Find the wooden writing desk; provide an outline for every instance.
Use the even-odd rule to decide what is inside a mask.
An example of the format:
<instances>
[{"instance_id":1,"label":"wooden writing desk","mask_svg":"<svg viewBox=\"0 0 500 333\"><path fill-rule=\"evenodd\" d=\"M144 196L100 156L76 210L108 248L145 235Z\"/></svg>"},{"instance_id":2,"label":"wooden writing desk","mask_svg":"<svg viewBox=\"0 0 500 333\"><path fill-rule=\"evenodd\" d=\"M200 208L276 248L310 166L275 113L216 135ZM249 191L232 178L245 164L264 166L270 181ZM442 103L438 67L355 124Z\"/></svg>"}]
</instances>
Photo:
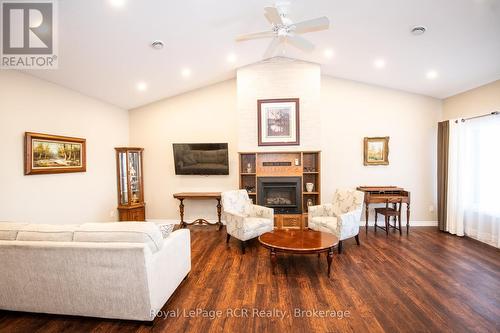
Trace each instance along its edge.
<instances>
[{"instance_id":1,"label":"wooden writing desk","mask_svg":"<svg viewBox=\"0 0 500 333\"><path fill-rule=\"evenodd\" d=\"M204 225L205 224L211 224L206 219L200 218L190 223L184 222L184 206L183 201L186 199L204 200L205 199L213 199L217 200L217 207L216 205L217 210L218 220L216 223L219 231L222 227L221 216L221 192L182 192L180 193L176 193L172 196L180 201L179 209L180 209L181 228L185 228L189 223L189 225L198 224Z\"/></svg>"},{"instance_id":2,"label":"wooden writing desk","mask_svg":"<svg viewBox=\"0 0 500 333\"><path fill-rule=\"evenodd\" d=\"M365 202L366 231L368 230L369 204L382 203L392 203L397 200L401 200L401 202L406 204L407 208L406 212L407 218L406 229L407 227L407 235L409 231L410 207L410 193L402 188L394 186L358 186L357 190L365 192L364 202Z\"/></svg>"}]
</instances>

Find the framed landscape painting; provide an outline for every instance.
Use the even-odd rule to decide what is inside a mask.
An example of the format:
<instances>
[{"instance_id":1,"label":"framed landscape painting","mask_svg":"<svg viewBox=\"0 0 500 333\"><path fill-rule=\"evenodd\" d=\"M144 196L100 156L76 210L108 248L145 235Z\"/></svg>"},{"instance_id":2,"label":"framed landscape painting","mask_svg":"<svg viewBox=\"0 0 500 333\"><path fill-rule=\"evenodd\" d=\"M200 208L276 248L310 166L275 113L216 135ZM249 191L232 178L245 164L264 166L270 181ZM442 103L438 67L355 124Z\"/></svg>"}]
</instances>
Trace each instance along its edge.
<instances>
[{"instance_id":1,"label":"framed landscape painting","mask_svg":"<svg viewBox=\"0 0 500 333\"><path fill-rule=\"evenodd\" d=\"M86 172L86 139L52 135L37 133L25 132L25 155L24 159L25 175L61 173L78 172Z\"/></svg>"},{"instance_id":2,"label":"framed landscape painting","mask_svg":"<svg viewBox=\"0 0 500 333\"><path fill-rule=\"evenodd\" d=\"M389 151L389 137L364 137L364 165L388 165L389 163L388 157Z\"/></svg>"},{"instance_id":3,"label":"framed landscape painting","mask_svg":"<svg viewBox=\"0 0 500 333\"><path fill-rule=\"evenodd\" d=\"M299 98L290 98L288 99L274 99L258 100L258 145L262 146L299 145L300 140L299 133Z\"/></svg>"}]
</instances>

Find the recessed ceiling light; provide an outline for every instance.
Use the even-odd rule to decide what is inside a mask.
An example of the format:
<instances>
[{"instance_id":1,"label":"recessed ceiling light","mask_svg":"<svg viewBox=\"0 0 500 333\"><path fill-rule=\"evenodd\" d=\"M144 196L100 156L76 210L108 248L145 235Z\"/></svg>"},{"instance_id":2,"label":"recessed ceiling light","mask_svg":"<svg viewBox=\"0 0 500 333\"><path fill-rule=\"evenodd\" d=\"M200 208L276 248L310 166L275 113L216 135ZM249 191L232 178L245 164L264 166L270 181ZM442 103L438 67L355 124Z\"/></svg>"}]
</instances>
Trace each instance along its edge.
<instances>
[{"instance_id":1,"label":"recessed ceiling light","mask_svg":"<svg viewBox=\"0 0 500 333\"><path fill-rule=\"evenodd\" d=\"M334 54L334 51L331 49L325 49L323 53L326 58L332 58Z\"/></svg>"},{"instance_id":2,"label":"recessed ceiling light","mask_svg":"<svg viewBox=\"0 0 500 333\"><path fill-rule=\"evenodd\" d=\"M426 73L427 80L428 79L436 79L438 77L438 73L434 70L431 70Z\"/></svg>"},{"instance_id":3,"label":"recessed ceiling light","mask_svg":"<svg viewBox=\"0 0 500 333\"><path fill-rule=\"evenodd\" d=\"M182 76L187 78L188 77L191 75L191 70L188 68L183 68L181 72Z\"/></svg>"},{"instance_id":4,"label":"recessed ceiling light","mask_svg":"<svg viewBox=\"0 0 500 333\"><path fill-rule=\"evenodd\" d=\"M120 8L124 6L126 1L127 0L109 0L110 4L115 7Z\"/></svg>"},{"instance_id":5,"label":"recessed ceiling light","mask_svg":"<svg viewBox=\"0 0 500 333\"><path fill-rule=\"evenodd\" d=\"M141 81L142 82L137 83L136 87L138 91L142 91L140 92L147 90L147 84L145 82Z\"/></svg>"},{"instance_id":6,"label":"recessed ceiling light","mask_svg":"<svg viewBox=\"0 0 500 333\"><path fill-rule=\"evenodd\" d=\"M374 62L374 67L378 69L381 69L385 67L386 63L384 59L376 59Z\"/></svg>"},{"instance_id":7,"label":"recessed ceiling light","mask_svg":"<svg viewBox=\"0 0 500 333\"><path fill-rule=\"evenodd\" d=\"M414 35L417 36L421 35L425 33L427 29L423 26L416 26L412 28L410 32Z\"/></svg>"},{"instance_id":8,"label":"recessed ceiling light","mask_svg":"<svg viewBox=\"0 0 500 333\"><path fill-rule=\"evenodd\" d=\"M233 63L236 62L236 58L237 59L235 54L233 53L229 53L231 54L228 54L226 59L229 63Z\"/></svg>"},{"instance_id":9,"label":"recessed ceiling light","mask_svg":"<svg viewBox=\"0 0 500 333\"><path fill-rule=\"evenodd\" d=\"M156 40L151 43L151 47L154 49L159 50L163 49L164 45L164 43L160 40Z\"/></svg>"}]
</instances>

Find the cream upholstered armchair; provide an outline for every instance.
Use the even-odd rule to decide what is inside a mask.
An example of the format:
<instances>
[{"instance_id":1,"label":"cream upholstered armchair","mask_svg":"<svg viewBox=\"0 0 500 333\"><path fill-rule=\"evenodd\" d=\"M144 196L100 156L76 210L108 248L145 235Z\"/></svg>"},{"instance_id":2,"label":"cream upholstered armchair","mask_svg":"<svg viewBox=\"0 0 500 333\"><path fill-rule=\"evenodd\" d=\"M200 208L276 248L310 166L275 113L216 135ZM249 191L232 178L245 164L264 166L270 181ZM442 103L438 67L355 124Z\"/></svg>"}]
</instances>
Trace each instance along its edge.
<instances>
[{"instance_id":1,"label":"cream upholstered armchair","mask_svg":"<svg viewBox=\"0 0 500 333\"><path fill-rule=\"evenodd\" d=\"M339 238L338 252L342 253L342 241L351 237L355 237L357 244L360 245L358 234L359 232L359 224L361 217L364 198L364 192L348 189L344 189L335 191L333 204L326 204L308 207L308 224L309 228L314 230L333 233Z\"/></svg>"},{"instance_id":2,"label":"cream upholstered armchair","mask_svg":"<svg viewBox=\"0 0 500 333\"><path fill-rule=\"evenodd\" d=\"M274 226L274 213L273 209L261 206L254 205L252 200L250 199L246 190L234 190L221 193L222 203L225 216L227 236L226 242L228 243L231 236L240 240L243 255L245 252L246 241L259 236L262 234L273 230Z\"/></svg>"}]
</instances>

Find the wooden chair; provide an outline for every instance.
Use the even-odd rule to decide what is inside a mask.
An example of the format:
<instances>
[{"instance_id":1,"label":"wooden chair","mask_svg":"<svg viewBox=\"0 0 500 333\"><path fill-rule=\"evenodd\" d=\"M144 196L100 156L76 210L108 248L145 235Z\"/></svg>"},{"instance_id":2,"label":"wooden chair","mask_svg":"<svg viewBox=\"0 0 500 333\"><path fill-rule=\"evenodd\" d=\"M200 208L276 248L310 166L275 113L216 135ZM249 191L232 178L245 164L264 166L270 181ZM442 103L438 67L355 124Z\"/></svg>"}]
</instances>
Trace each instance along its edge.
<instances>
[{"instance_id":1,"label":"wooden chair","mask_svg":"<svg viewBox=\"0 0 500 333\"><path fill-rule=\"evenodd\" d=\"M401 198L397 199L392 199L388 198L386 201L386 207L380 208L375 208L375 233L378 227L379 228L386 231L387 236L390 228L394 228L395 230L399 230L400 235L402 235L401 218L401 214L402 200ZM384 215L385 219L385 227L377 226L377 220L378 214ZM390 218L394 216L394 226L390 224ZM392 207L388 206L392 203ZM398 228L397 223L400 223Z\"/></svg>"}]
</instances>

